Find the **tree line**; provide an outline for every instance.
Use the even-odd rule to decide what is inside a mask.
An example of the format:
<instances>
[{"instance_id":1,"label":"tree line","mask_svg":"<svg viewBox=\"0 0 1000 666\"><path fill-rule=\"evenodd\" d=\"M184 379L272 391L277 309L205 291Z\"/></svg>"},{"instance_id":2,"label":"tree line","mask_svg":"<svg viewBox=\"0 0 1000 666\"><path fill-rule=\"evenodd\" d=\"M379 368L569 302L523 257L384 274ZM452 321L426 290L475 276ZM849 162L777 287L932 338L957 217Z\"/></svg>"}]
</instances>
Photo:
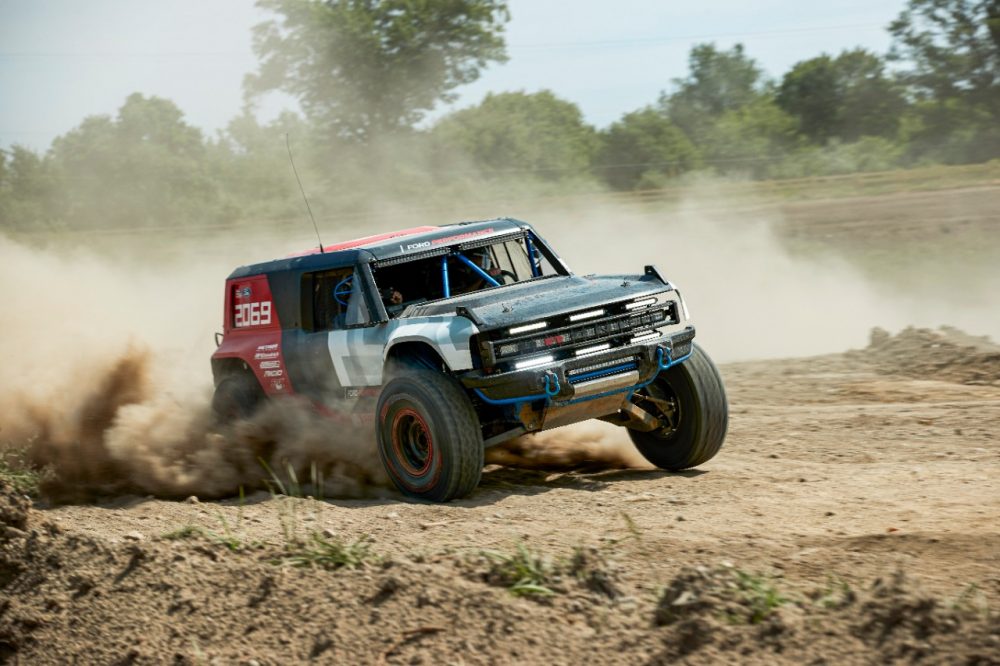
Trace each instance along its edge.
<instances>
[{"instance_id":1,"label":"tree line","mask_svg":"<svg viewBox=\"0 0 1000 666\"><path fill-rule=\"evenodd\" d=\"M406 0L259 0L272 18L254 28L253 43L260 67L244 81L246 108L214 137L187 123L171 100L132 94L114 116L89 116L41 153L16 145L0 152L0 228L19 230L197 226L298 218L301 212L284 142L287 134L318 209L336 213L365 211L389 201L404 205L486 193L561 193L601 187L624 191L659 188L690 172L772 178L895 169L934 163L971 163L1000 158L1000 0L910 0L889 28L893 46L886 55L855 48L802 61L773 80L739 44L727 50L706 42L690 50L687 76L670 81L658 99L601 129L589 125L576 105L548 91L492 93L477 104L428 123L427 116L437 105L454 101L456 89L475 80L486 66L506 60L504 29L510 15L503 0L454 0L417 4ZM274 91L294 97L300 110L262 124L254 114L255 104Z\"/></svg>"}]
</instances>

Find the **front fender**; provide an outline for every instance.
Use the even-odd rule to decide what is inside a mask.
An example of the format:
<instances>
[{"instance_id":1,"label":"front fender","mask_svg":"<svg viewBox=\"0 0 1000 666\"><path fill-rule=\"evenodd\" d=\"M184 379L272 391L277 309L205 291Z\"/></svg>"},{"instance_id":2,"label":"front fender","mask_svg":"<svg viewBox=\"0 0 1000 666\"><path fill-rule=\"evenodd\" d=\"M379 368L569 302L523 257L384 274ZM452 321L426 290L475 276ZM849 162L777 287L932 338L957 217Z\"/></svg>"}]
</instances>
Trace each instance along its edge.
<instances>
[{"instance_id":1,"label":"front fender","mask_svg":"<svg viewBox=\"0 0 1000 666\"><path fill-rule=\"evenodd\" d=\"M446 315L400 319L394 320L383 354L383 363L387 359L393 347L406 342L417 342L426 344L436 351L451 371L461 371L473 369L473 364L470 343L471 337L479 332L478 327L467 318L455 315Z\"/></svg>"}]
</instances>

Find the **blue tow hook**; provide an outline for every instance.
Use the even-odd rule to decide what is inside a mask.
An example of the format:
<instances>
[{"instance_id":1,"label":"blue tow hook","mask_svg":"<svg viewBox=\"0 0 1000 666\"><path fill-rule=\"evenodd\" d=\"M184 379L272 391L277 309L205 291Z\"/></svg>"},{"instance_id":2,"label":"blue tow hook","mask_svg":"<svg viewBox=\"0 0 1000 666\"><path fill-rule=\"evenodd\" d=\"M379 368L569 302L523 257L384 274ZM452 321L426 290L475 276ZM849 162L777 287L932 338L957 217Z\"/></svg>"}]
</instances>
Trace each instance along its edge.
<instances>
[{"instance_id":1,"label":"blue tow hook","mask_svg":"<svg viewBox=\"0 0 1000 666\"><path fill-rule=\"evenodd\" d=\"M557 375L551 371L547 371L544 376L544 390L546 395L550 398L556 397L561 390L560 382Z\"/></svg>"},{"instance_id":2,"label":"blue tow hook","mask_svg":"<svg viewBox=\"0 0 1000 666\"><path fill-rule=\"evenodd\" d=\"M672 357L672 347L668 344L662 344L657 347L656 361L659 371L664 371L672 367L684 359L679 359L675 361ZM664 358L665 356L668 362L664 363Z\"/></svg>"}]
</instances>

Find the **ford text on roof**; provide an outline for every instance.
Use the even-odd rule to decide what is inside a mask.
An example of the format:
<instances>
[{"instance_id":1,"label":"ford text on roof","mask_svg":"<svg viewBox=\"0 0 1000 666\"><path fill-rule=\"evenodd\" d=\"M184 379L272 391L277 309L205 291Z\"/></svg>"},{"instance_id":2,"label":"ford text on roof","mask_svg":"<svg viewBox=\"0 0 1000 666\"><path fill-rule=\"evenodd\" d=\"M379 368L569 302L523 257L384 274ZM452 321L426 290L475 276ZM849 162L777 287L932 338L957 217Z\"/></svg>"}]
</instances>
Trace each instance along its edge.
<instances>
[{"instance_id":1,"label":"ford text on roof","mask_svg":"<svg viewBox=\"0 0 1000 666\"><path fill-rule=\"evenodd\" d=\"M439 501L465 496L478 486L486 449L521 435L596 418L625 427L638 450L654 465L671 471L700 465L718 453L725 436L729 414L722 381L712 361L693 341L695 333L680 293L651 264L636 275L576 276L530 225L510 218L437 227L419 227L334 245L295 256L238 268L226 280L224 333L211 362L216 386L213 406L222 419L248 416L265 400L296 394L310 398L325 409L373 418L380 457L395 485L407 495Z\"/></svg>"}]
</instances>

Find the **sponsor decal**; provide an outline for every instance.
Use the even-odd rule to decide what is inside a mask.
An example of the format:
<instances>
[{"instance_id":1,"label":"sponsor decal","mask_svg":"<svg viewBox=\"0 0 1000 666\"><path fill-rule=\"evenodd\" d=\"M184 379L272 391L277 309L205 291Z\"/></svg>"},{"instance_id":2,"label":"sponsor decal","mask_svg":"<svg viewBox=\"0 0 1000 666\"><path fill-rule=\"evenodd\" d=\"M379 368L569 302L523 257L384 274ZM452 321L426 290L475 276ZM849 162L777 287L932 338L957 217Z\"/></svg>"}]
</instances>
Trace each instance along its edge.
<instances>
[{"instance_id":1,"label":"sponsor decal","mask_svg":"<svg viewBox=\"0 0 1000 666\"><path fill-rule=\"evenodd\" d=\"M241 303L235 305L234 327L239 328L270 325L272 321L272 305L271 301L259 301L261 302Z\"/></svg>"},{"instance_id":2,"label":"sponsor decal","mask_svg":"<svg viewBox=\"0 0 1000 666\"><path fill-rule=\"evenodd\" d=\"M267 352L276 351L278 348L278 344L276 343L260 345L256 348L256 352Z\"/></svg>"},{"instance_id":3,"label":"sponsor decal","mask_svg":"<svg viewBox=\"0 0 1000 666\"><path fill-rule=\"evenodd\" d=\"M346 398L351 399L358 398L360 394L360 389L356 388L347 388L346 391Z\"/></svg>"},{"instance_id":4,"label":"sponsor decal","mask_svg":"<svg viewBox=\"0 0 1000 666\"><path fill-rule=\"evenodd\" d=\"M273 369L281 367L280 361L263 361L258 365L262 369Z\"/></svg>"},{"instance_id":5,"label":"sponsor decal","mask_svg":"<svg viewBox=\"0 0 1000 666\"><path fill-rule=\"evenodd\" d=\"M252 294L252 290L250 286L243 286L235 290L235 297L240 300L247 298L250 298Z\"/></svg>"},{"instance_id":6,"label":"sponsor decal","mask_svg":"<svg viewBox=\"0 0 1000 666\"><path fill-rule=\"evenodd\" d=\"M425 241L423 242L413 243L405 245L405 246L401 244L400 247L401 251L405 252L409 252L414 250L426 248L431 246L431 241Z\"/></svg>"},{"instance_id":7,"label":"sponsor decal","mask_svg":"<svg viewBox=\"0 0 1000 666\"><path fill-rule=\"evenodd\" d=\"M280 353L276 351L271 352L257 352L254 356L254 360L262 360L275 359L279 357Z\"/></svg>"},{"instance_id":8,"label":"sponsor decal","mask_svg":"<svg viewBox=\"0 0 1000 666\"><path fill-rule=\"evenodd\" d=\"M267 370L263 373L265 377L270 378L279 377L283 377L283 370Z\"/></svg>"},{"instance_id":9,"label":"sponsor decal","mask_svg":"<svg viewBox=\"0 0 1000 666\"><path fill-rule=\"evenodd\" d=\"M282 381L274 381L273 380L272 385L275 390L279 391L283 390L285 385Z\"/></svg>"}]
</instances>

